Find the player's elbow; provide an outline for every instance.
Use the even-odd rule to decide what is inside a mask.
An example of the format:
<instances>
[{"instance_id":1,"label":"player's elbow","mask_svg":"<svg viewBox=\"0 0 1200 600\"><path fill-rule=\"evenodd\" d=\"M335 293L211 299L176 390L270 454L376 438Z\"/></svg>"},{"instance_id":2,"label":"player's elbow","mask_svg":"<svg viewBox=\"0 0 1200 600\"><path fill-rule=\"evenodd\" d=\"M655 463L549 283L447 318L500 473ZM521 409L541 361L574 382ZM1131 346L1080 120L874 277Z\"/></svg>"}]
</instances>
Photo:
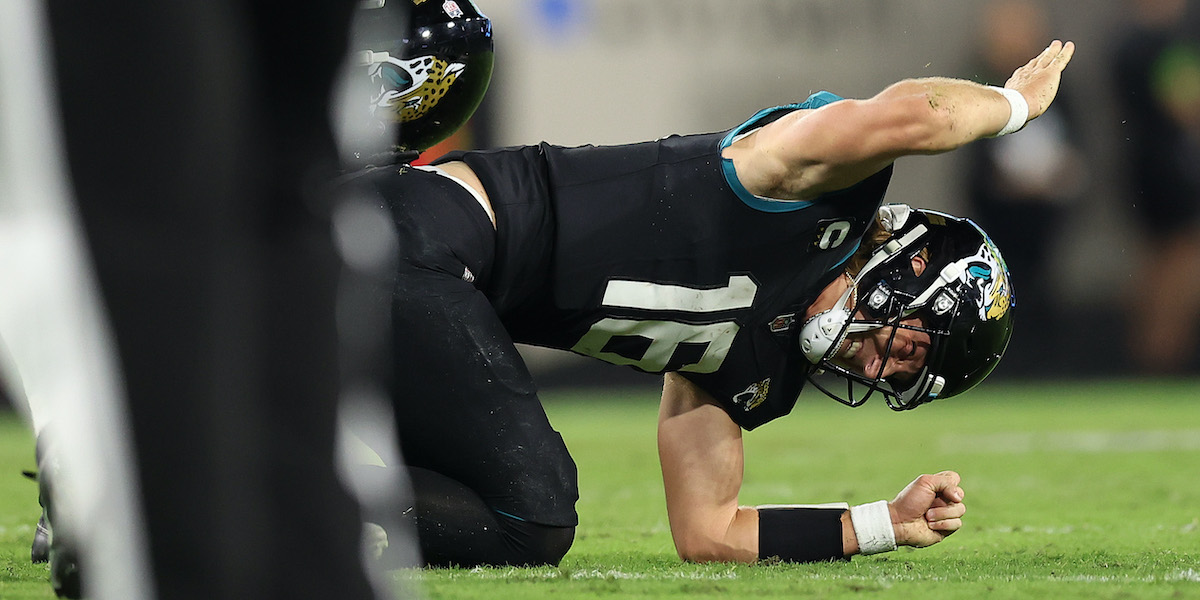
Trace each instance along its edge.
<instances>
[{"instance_id":1,"label":"player's elbow","mask_svg":"<svg viewBox=\"0 0 1200 600\"><path fill-rule=\"evenodd\" d=\"M722 560L716 544L711 542L711 540L693 539L682 541L677 539L675 544L677 553L680 559L687 562L703 563L708 562L718 562Z\"/></svg>"},{"instance_id":2,"label":"player's elbow","mask_svg":"<svg viewBox=\"0 0 1200 600\"><path fill-rule=\"evenodd\" d=\"M680 559L687 562L701 563L718 562L752 562L757 557L744 555L722 540L706 535L696 533L688 535L676 535L674 540L677 553Z\"/></svg>"}]
</instances>

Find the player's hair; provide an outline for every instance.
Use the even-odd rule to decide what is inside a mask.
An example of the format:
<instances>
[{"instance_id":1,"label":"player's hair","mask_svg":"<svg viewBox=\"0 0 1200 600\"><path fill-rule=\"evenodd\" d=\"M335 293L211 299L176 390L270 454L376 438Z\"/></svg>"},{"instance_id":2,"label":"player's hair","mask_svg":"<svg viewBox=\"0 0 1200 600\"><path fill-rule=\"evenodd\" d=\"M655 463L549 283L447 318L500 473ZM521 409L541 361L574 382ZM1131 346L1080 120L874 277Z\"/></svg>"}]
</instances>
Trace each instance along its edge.
<instances>
[{"instance_id":1,"label":"player's hair","mask_svg":"<svg viewBox=\"0 0 1200 600\"><path fill-rule=\"evenodd\" d=\"M882 224L878 215L867 231L860 246L847 263L846 272L852 277L857 277L873 252L891 237L892 233L887 230ZM923 247L917 254L928 263L930 254L928 247Z\"/></svg>"}]
</instances>

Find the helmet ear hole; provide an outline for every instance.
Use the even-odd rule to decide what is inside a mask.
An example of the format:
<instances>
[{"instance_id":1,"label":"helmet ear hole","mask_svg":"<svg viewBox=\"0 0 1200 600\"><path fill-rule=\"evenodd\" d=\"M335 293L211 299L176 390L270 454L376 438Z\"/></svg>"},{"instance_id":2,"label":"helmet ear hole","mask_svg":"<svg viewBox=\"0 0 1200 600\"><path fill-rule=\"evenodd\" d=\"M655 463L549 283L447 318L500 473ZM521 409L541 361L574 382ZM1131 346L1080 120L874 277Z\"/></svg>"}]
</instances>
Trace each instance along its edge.
<instances>
[{"instance_id":1,"label":"helmet ear hole","mask_svg":"<svg viewBox=\"0 0 1200 600\"><path fill-rule=\"evenodd\" d=\"M919 277L923 274L928 264L926 260L918 254L911 258L911 263L914 274Z\"/></svg>"}]
</instances>

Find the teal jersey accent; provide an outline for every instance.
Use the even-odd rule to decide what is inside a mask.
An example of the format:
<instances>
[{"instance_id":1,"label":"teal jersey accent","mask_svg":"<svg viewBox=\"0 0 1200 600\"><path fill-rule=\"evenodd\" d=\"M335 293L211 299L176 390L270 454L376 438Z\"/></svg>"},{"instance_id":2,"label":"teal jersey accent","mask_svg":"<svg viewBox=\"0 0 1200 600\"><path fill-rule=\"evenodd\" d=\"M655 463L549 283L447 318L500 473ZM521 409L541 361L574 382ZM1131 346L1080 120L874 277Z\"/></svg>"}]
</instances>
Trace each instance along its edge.
<instances>
[{"instance_id":1,"label":"teal jersey accent","mask_svg":"<svg viewBox=\"0 0 1200 600\"><path fill-rule=\"evenodd\" d=\"M519 521L525 522L527 520L525 519L507 512L492 508L493 512L512 519Z\"/></svg>"},{"instance_id":2,"label":"teal jersey accent","mask_svg":"<svg viewBox=\"0 0 1200 600\"><path fill-rule=\"evenodd\" d=\"M794 201L763 198L750 193L739 180L732 160L721 157L722 171L727 182L741 201L751 208L765 212L779 213L799 210L812 205L813 201ZM762 110L740 125L729 132L719 143L718 152L731 145L736 137L749 129L759 126L769 117L778 113L788 113L796 110L815 109L844 99L828 91L821 91L810 95L803 103L795 103Z\"/></svg>"}]
</instances>

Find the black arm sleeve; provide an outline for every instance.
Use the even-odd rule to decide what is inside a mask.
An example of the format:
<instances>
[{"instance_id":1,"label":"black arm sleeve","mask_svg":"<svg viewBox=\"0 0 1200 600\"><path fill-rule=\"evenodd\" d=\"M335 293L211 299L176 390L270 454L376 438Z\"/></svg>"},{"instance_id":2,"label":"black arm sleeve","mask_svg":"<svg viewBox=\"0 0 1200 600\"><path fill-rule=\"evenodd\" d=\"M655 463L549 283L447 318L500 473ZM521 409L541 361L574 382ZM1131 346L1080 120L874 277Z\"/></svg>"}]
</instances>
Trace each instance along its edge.
<instances>
[{"instance_id":1,"label":"black arm sleeve","mask_svg":"<svg viewBox=\"0 0 1200 600\"><path fill-rule=\"evenodd\" d=\"M846 560L843 550L841 516L846 511L842 509L793 507L795 508L758 508L759 522L759 559L777 558L789 562L812 562L836 560Z\"/></svg>"}]
</instances>

